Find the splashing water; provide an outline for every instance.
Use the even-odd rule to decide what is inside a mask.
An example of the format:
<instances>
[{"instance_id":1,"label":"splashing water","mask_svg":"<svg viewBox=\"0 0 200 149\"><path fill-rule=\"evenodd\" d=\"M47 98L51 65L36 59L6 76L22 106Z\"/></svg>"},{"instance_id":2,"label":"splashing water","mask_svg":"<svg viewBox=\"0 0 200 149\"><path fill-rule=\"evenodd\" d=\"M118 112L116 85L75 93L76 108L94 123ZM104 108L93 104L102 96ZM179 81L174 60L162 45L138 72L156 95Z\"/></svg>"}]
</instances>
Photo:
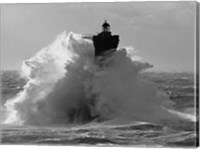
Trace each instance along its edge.
<instances>
[{"instance_id":1,"label":"splashing water","mask_svg":"<svg viewBox=\"0 0 200 149\"><path fill-rule=\"evenodd\" d=\"M171 112L170 108L173 104L164 93L156 88L153 83L140 77L140 71L153 67L149 63L141 62L135 54L133 49L127 48L119 49L110 57L103 61L102 67L95 63L94 58L94 49L91 41L86 39L81 38L81 35L70 33L68 35L64 32L58 36L56 40L50 45L44 48L40 51L32 58L23 62L22 70L29 79L28 83L24 86L24 90L18 94L16 98L7 101L5 105L7 109L7 116L4 123L9 124L47 125L55 125L72 123L85 123L93 121L104 122L116 122L121 123L127 121L143 121L160 123L164 120L176 121L188 118L175 112Z\"/></svg>"}]
</instances>

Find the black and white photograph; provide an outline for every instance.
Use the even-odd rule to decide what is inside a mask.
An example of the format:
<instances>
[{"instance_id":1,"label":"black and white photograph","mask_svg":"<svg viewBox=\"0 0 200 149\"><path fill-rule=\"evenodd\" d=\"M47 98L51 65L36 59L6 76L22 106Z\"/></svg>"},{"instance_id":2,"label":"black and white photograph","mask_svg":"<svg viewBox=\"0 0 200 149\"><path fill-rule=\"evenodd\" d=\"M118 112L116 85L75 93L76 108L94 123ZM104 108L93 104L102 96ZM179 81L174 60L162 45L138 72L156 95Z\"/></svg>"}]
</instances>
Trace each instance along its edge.
<instances>
[{"instance_id":1,"label":"black and white photograph","mask_svg":"<svg viewBox=\"0 0 200 149\"><path fill-rule=\"evenodd\" d=\"M0 74L1 79L0 88L1 93L0 100L0 145L70 146L89 147L151 147L156 148L171 147L199 147L199 88L198 39L199 24L197 19L199 14L197 1L131 1L129 2L84 2L42 3L0 3Z\"/></svg>"}]
</instances>

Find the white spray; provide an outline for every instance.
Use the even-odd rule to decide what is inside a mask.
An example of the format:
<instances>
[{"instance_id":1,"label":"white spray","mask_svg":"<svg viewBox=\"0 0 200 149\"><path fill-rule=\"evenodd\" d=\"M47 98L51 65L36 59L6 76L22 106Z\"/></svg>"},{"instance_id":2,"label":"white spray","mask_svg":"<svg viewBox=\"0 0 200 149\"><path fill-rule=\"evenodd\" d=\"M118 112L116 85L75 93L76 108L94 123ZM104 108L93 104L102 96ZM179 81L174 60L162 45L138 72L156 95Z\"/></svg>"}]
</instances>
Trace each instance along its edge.
<instances>
[{"instance_id":1,"label":"white spray","mask_svg":"<svg viewBox=\"0 0 200 149\"><path fill-rule=\"evenodd\" d=\"M7 124L18 124L41 125L67 124L72 122L81 123L89 122L93 120L104 121L120 120L137 121L160 122L163 120L176 120L181 117L168 110L171 106L173 104L164 93L160 91L150 82L141 78L139 73L143 70L152 67L150 64L139 61L132 49L128 48L120 49L111 56L108 61L104 61L104 66L101 67L94 62L94 49L91 41L80 37L82 36L70 32L68 35L64 32L50 45L40 51L32 58L23 62L22 70L29 79L28 83L24 86L24 90L18 94L16 98L10 100L4 105L6 106L8 115L4 122Z\"/></svg>"}]
</instances>

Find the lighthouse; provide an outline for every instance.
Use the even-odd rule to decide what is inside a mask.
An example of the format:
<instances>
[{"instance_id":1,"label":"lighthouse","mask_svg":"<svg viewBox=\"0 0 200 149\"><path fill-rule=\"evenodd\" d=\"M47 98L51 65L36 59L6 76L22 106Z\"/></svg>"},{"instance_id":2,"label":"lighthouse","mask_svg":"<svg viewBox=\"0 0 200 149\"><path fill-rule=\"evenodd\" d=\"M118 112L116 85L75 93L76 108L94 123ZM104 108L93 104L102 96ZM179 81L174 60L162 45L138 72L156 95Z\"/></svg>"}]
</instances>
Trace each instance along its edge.
<instances>
[{"instance_id":1,"label":"lighthouse","mask_svg":"<svg viewBox=\"0 0 200 149\"><path fill-rule=\"evenodd\" d=\"M92 38L94 47L95 49L95 57L98 56L104 56L104 54L110 51L116 51L117 47L118 47L119 39L119 35L112 35L111 31L110 30L110 25L105 19L105 21L102 25L102 32L98 34L93 36Z\"/></svg>"}]
</instances>

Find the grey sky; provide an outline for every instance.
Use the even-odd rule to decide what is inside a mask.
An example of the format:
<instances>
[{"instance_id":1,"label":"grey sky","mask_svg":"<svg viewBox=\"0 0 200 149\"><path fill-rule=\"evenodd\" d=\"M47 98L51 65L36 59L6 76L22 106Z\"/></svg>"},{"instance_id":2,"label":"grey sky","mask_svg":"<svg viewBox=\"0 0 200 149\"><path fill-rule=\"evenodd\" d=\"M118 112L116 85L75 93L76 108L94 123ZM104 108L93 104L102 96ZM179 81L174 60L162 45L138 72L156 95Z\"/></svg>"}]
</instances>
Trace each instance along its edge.
<instances>
[{"instance_id":1,"label":"grey sky","mask_svg":"<svg viewBox=\"0 0 200 149\"><path fill-rule=\"evenodd\" d=\"M106 18L110 24L113 34L120 34L120 43L119 47L132 46L136 49L139 50L138 55L142 57L142 60L150 63L154 65L153 70L170 71L193 71L194 66L195 30L195 2L128 2L118 3L80 3L46 4L8 4L1 5L1 69L20 69L22 61L31 57L39 50L53 41L57 35L65 30L77 33L96 33L101 31L101 25Z\"/></svg>"}]
</instances>

